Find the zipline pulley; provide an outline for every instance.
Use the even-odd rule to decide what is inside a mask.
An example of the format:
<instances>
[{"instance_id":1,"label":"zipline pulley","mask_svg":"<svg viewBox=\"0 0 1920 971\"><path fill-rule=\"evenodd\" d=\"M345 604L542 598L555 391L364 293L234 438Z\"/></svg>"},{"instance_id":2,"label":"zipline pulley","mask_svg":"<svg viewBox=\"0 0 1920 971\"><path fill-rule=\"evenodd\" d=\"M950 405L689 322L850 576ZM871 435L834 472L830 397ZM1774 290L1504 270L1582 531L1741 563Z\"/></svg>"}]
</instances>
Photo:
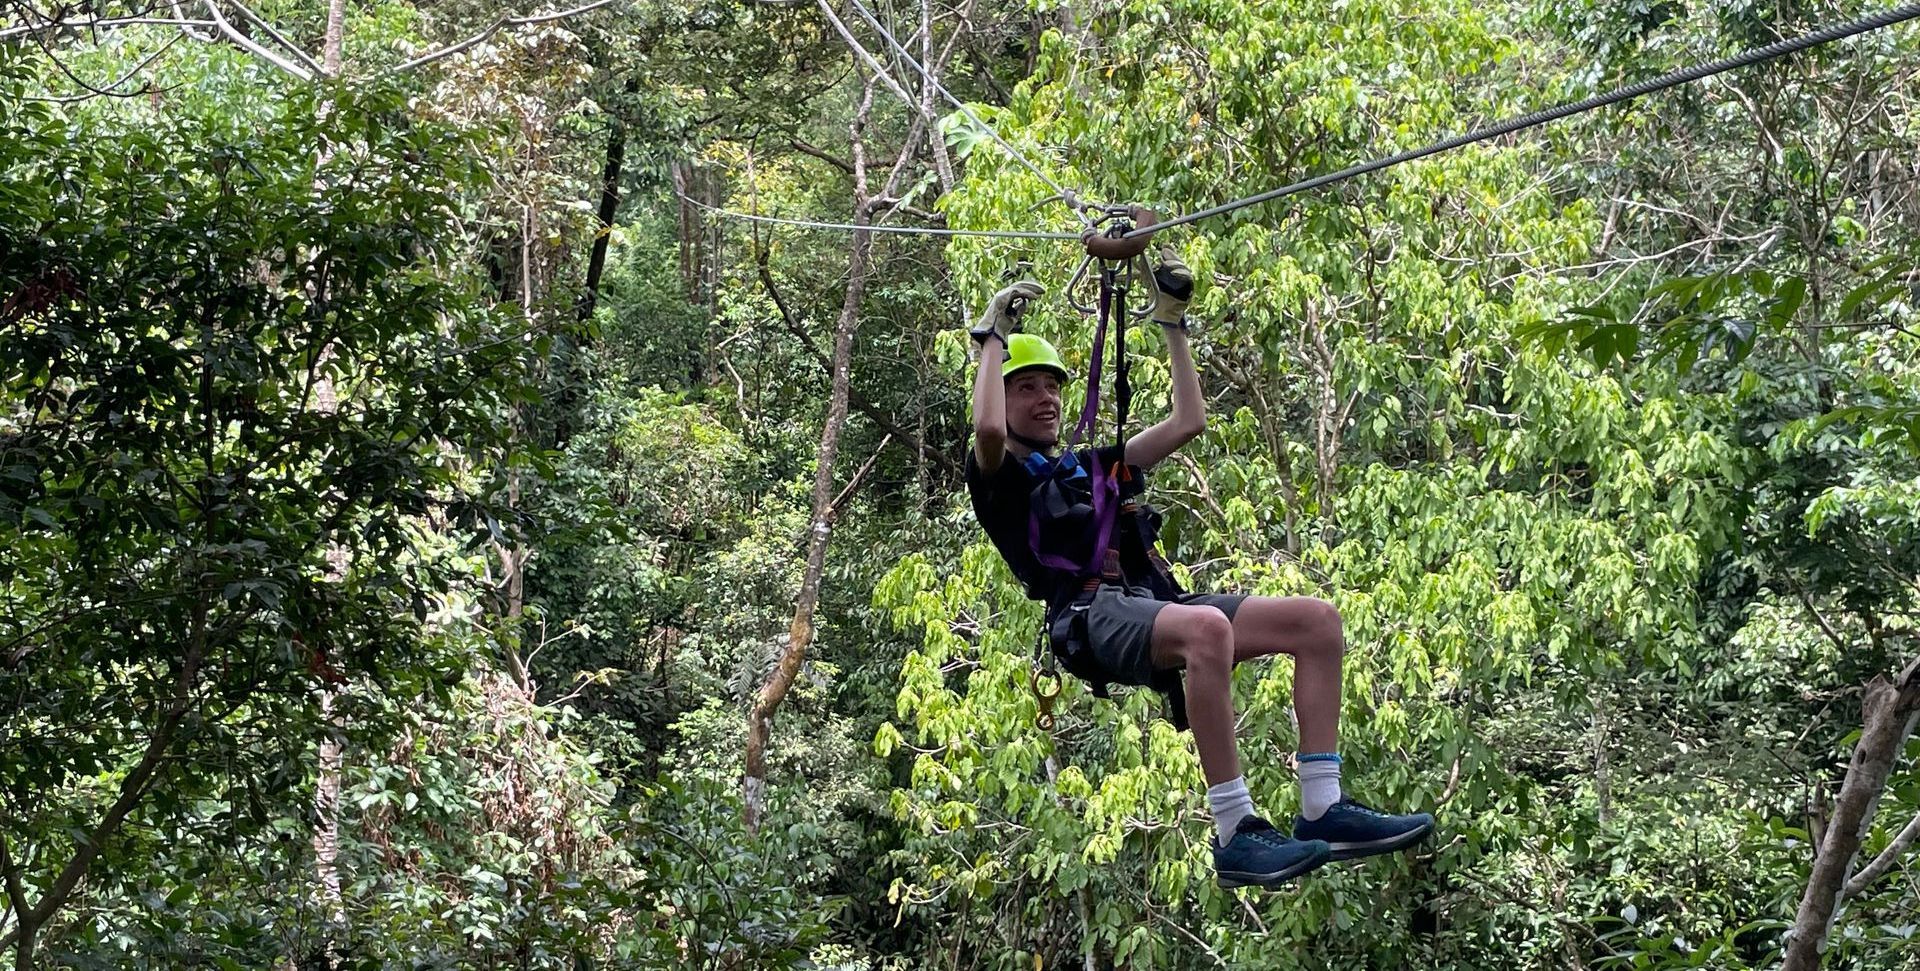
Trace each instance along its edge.
<instances>
[{"instance_id":1,"label":"zipline pulley","mask_svg":"<svg viewBox=\"0 0 1920 971\"><path fill-rule=\"evenodd\" d=\"M1081 260L1066 289L1067 302L1082 314L1095 315L1099 311L1094 300L1083 301L1076 293L1088 281L1090 269L1098 262L1106 281L1126 286L1136 279L1145 279L1150 297L1135 310L1127 311L1136 319L1145 319L1150 315L1153 301L1151 295L1157 293L1151 268L1144 254L1151 240L1149 236L1127 237L1137 229L1153 226L1157 218L1153 212L1137 205L1099 205L1081 202L1069 196L1066 201L1082 211L1091 214L1094 227L1083 234L1082 241L1087 255Z\"/></svg>"}]
</instances>

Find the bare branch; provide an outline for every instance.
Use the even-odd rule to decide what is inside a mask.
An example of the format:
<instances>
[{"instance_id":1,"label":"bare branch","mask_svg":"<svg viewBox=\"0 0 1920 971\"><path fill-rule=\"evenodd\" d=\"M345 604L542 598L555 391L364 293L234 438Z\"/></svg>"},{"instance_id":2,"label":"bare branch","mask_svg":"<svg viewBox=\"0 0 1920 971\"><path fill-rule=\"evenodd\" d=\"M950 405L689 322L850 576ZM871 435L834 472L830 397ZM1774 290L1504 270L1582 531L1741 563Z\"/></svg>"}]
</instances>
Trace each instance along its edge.
<instances>
[{"instance_id":1,"label":"bare branch","mask_svg":"<svg viewBox=\"0 0 1920 971\"><path fill-rule=\"evenodd\" d=\"M1852 646L1851 642L1841 636L1821 613L1805 590L1797 583L1792 583L1793 590L1819 628L1840 651L1847 652Z\"/></svg>"},{"instance_id":2,"label":"bare branch","mask_svg":"<svg viewBox=\"0 0 1920 971\"><path fill-rule=\"evenodd\" d=\"M826 0L818 0L818 7L842 38L857 55L866 62L875 75L910 108L918 112L918 104L877 60L852 34L846 25L834 12Z\"/></svg>"},{"instance_id":3,"label":"bare branch","mask_svg":"<svg viewBox=\"0 0 1920 971\"><path fill-rule=\"evenodd\" d=\"M199 30L194 26L181 25L180 29L182 33L197 40L208 43L212 43L216 40L212 35ZM176 18L185 19L185 15L182 9L182 0L166 0ZM203 25L209 27L214 26L212 22L208 21Z\"/></svg>"},{"instance_id":4,"label":"bare branch","mask_svg":"<svg viewBox=\"0 0 1920 971\"><path fill-rule=\"evenodd\" d=\"M101 88L97 88L80 79L68 68L42 43L42 49L59 70L71 80L90 93L72 96L27 96L25 100L58 103L71 103L89 100L95 96L118 97L135 97L149 93L152 89L150 85L144 85L138 90L124 92L115 90L146 68L187 34L183 32L175 35L153 53L142 60L122 76Z\"/></svg>"},{"instance_id":5,"label":"bare branch","mask_svg":"<svg viewBox=\"0 0 1920 971\"><path fill-rule=\"evenodd\" d=\"M963 469L947 455L930 447L921 439L900 427L882 410L855 392L850 391L850 404L873 422L891 437L918 451L949 474L957 477L963 475ZM763 248L758 255L758 271L763 285L778 311L785 326L815 363L831 373L831 363L813 340L804 323L792 312L775 283L766 264L767 254Z\"/></svg>"},{"instance_id":6,"label":"bare branch","mask_svg":"<svg viewBox=\"0 0 1920 971\"><path fill-rule=\"evenodd\" d=\"M73 21L67 20L51 20L44 23L21 25L0 30L0 39L27 34L35 34L71 28L89 30L122 26L151 25L194 27L211 27L216 25L214 21L174 18L128 17Z\"/></svg>"},{"instance_id":7,"label":"bare branch","mask_svg":"<svg viewBox=\"0 0 1920 971\"><path fill-rule=\"evenodd\" d=\"M322 73L322 67L305 52L278 31L263 18L239 0L229 0L242 17L259 28L295 57L311 71L317 74Z\"/></svg>"},{"instance_id":8,"label":"bare branch","mask_svg":"<svg viewBox=\"0 0 1920 971\"><path fill-rule=\"evenodd\" d=\"M388 71L388 75L403 73L467 50L483 42L502 29L548 22L569 18L609 5L614 0L594 0L594 2L556 13L517 17L501 16L477 33L464 40L417 57Z\"/></svg>"},{"instance_id":9,"label":"bare branch","mask_svg":"<svg viewBox=\"0 0 1920 971\"><path fill-rule=\"evenodd\" d=\"M1920 837L1920 815L1916 815L1870 863L1864 867L1847 883L1842 898L1850 898L1862 892L1884 874Z\"/></svg>"},{"instance_id":10,"label":"bare branch","mask_svg":"<svg viewBox=\"0 0 1920 971\"><path fill-rule=\"evenodd\" d=\"M796 137L789 140L790 146L801 153L814 157L831 165L848 175L853 175L853 166L847 161Z\"/></svg>"},{"instance_id":11,"label":"bare branch","mask_svg":"<svg viewBox=\"0 0 1920 971\"><path fill-rule=\"evenodd\" d=\"M827 514L830 518L836 516L844 504L858 488L872 468L884 448L892 440L892 433L887 433L882 440L872 451L843 489L830 504Z\"/></svg>"},{"instance_id":12,"label":"bare branch","mask_svg":"<svg viewBox=\"0 0 1920 971\"><path fill-rule=\"evenodd\" d=\"M271 52L236 29L220 12L214 0L205 0L205 6L219 30L238 46L259 58L304 81L311 81L314 75L305 69Z\"/></svg>"}]
</instances>

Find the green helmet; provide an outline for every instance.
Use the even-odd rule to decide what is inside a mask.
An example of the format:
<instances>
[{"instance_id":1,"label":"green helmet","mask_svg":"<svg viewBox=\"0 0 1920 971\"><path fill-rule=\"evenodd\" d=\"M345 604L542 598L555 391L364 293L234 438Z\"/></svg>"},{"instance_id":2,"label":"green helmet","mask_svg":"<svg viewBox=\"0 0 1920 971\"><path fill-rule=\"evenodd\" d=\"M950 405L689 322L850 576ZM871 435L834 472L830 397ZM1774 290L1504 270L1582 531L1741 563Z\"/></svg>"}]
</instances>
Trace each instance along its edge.
<instances>
[{"instance_id":1,"label":"green helmet","mask_svg":"<svg viewBox=\"0 0 1920 971\"><path fill-rule=\"evenodd\" d=\"M1007 351L1003 367L1003 380L1010 379L1020 372L1035 369L1042 369L1054 374L1059 381L1064 384L1071 380L1071 375L1056 349L1042 338L1024 333L1014 333L1007 341Z\"/></svg>"}]
</instances>

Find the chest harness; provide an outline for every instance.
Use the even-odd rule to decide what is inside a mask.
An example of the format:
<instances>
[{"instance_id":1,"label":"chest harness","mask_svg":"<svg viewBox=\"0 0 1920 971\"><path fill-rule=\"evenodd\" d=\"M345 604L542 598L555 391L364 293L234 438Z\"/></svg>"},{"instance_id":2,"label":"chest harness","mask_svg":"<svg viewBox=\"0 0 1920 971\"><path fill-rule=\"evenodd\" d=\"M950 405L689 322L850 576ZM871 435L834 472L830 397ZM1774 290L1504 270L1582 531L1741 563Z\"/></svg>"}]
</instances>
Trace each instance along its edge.
<instances>
[{"instance_id":1,"label":"chest harness","mask_svg":"<svg viewBox=\"0 0 1920 971\"><path fill-rule=\"evenodd\" d=\"M1129 316L1146 317L1151 306L1130 313L1126 300L1137 278L1156 286L1142 255L1149 237L1123 238L1136 225L1152 225L1155 216L1137 206L1089 207L1106 232L1085 238L1087 252L1068 287L1069 303L1097 319L1083 409L1064 449L1056 459L1035 448L1024 460L1025 469L1038 480L1029 497L1028 543L1038 564L1053 574L1053 589L1040 592L1048 606L1037 638L1031 686L1040 709L1039 726L1046 731L1053 726L1052 705L1060 690L1060 668L1087 683L1095 697L1111 698L1107 673L1094 654L1087 627L1089 609L1101 587L1144 588L1156 599L1171 600L1183 592L1157 548L1161 514L1137 500L1145 485L1126 462L1126 428L1132 396L1125 342ZM1116 441L1109 462L1102 462L1099 451L1089 448L1085 462L1075 453L1081 441L1094 430L1099 408L1105 337L1112 325ZM1167 671L1150 686L1167 697L1170 721L1180 730L1188 729L1182 683L1177 672ZM1097 296L1092 306L1082 305L1074 296L1092 270L1097 271Z\"/></svg>"}]
</instances>

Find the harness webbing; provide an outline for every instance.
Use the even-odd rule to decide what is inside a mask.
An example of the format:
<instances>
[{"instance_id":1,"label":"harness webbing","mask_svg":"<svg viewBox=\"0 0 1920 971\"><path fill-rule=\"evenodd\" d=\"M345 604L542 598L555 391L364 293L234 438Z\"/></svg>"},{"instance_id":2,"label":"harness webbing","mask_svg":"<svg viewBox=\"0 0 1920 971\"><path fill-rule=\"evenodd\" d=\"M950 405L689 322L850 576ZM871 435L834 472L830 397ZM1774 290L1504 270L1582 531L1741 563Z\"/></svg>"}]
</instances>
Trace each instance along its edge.
<instances>
[{"instance_id":1,"label":"harness webbing","mask_svg":"<svg viewBox=\"0 0 1920 971\"><path fill-rule=\"evenodd\" d=\"M1115 269L1103 264L1101 278L1101 327L1110 317L1114 322L1116 433L1116 461L1111 473L1097 460L1093 462L1092 478L1094 509L1099 530L1084 571L1090 573L1103 568L1108 552L1120 502L1120 483L1129 479L1125 456L1125 425L1131 397L1125 341L1128 316L1126 306L1127 286L1115 284ZM1100 378L1096 368L1089 375L1090 394ZM1110 473L1115 481L1109 481Z\"/></svg>"},{"instance_id":2,"label":"harness webbing","mask_svg":"<svg viewBox=\"0 0 1920 971\"><path fill-rule=\"evenodd\" d=\"M1128 284L1116 278L1116 269L1103 263L1100 276L1097 322L1087 380L1087 392L1083 408L1064 450L1070 456L1097 425L1106 336L1110 321L1114 324L1116 431L1116 462L1111 470L1091 454L1087 464L1096 530L1095 542L1084 563L1061 553L1041 549L1039 514L1029 515L1029 545L1040 565L1084 577L1103 569L1121 501L1120 483L1131 479L1125 460L1125 428L1130 408L1131 390L1125 344Z\"/></svg>"},{"instance_id":3,"label":"harness webbing","mask_svg":"<svg viewBox=\"0 0 1920 971\"><path fill-rule=\"evenodd\" d=\"M1087 471L1092 488L1092 514L1096 528L1092 550L1085 562L1041 547L1041 515L1032 511L1027 520L1027 545L1040 565L1080 577L1098 570L1114 532L1114 518L1119 510L1119 488L1102 465L1090 454ZM1114 278L1111 271L1100 271L1100 309L1092 337L1092 360L1087 367L1087 400L1068 440L1065 454L1071 456L1083 438L1089 436L1100 413L1100 370L1106 347L1106 323L1114 318ZM1119 323L1114 331L1114 352L1117 356L1115 394L1122 421L1134 391L1124 385L1127 362L1125 292L1119 298ZM1121 459L1125 460L1125 441L1121 441Z\"/></svg>"}]
</instances>

